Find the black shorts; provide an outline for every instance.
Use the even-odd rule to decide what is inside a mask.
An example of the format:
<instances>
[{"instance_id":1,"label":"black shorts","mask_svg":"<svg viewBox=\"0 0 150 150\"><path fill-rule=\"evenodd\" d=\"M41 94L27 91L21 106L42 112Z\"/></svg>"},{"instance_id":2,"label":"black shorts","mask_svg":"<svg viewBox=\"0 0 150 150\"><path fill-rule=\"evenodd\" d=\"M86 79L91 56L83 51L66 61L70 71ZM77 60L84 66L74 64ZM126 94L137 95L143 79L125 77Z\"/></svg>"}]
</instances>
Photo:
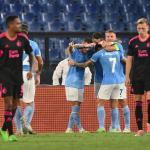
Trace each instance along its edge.
<instances>
[{"instance_id":1,"label":"black shorts","mask_svg":"<svg viewBox=\"0 0 150 150\"><path fill-rule=\"evenodd\" d=\"M14 84L7 83L4 83L0 84L0 97L4 97L11 96L14 98L22 98L23 94L22 84L12 85Z\"/></svg>"},{"instance_id":2,"label":"black shorts","mask_svg":"<svg viewBox=\"0 0 150 150\"><path fill-rule=\"evenodd\" d=\"M145 91L150 91L150 80L134 80L133 82L132 80L131 94L139 94L143 95Z\"/></svg>"}]
</instances>

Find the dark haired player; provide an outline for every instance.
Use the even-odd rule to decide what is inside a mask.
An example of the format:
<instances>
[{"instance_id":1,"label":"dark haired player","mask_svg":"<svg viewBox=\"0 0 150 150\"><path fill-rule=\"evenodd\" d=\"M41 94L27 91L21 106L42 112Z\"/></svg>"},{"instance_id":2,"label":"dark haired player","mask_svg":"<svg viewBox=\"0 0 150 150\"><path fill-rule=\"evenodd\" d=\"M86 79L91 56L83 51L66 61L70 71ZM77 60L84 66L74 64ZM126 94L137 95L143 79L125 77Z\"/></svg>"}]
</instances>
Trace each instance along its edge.
<instances>
[{"instance_id":1,"label":"dark haired player","mask_svg":"<svg viewBox=\"0 0 150 150\"><path fill-rule=\"evenodd\" d=\"M21 22L18 16L8 16L6 20L7 31L1 34L0 35L0 87L0 93L1 95L4 99L4 107L5 105L4 112L4 122L2 127L0 130L0 132L2 136L3 141L17 141L17 139L14 134L13 131L13 127L12 123L15 113L19 99L21 98L23 94L22 87L23 82L22 71L22 57L24 49L25 51L29 56L30 64L30 70L27 75L29 81L32 77L32 73L31 72L33 57L32 53L32 49L29 43L28 37L24 34L20 33L21 29ZM7 133L8 130L8 135Z\"/></svg>"},{"instance_id":2,"label":"dark haired player","mask_svg":"<svg viewBox=\"0 0 150 150\"><path fill-rule=\"evenodd\" d=\"M142 18L137 21L137 31L139 35L132 38L129 42L128 54L126 66L126 84L130 85L129 84L131 83L132 87L132 92L134 95L135 100L136 104L135 108L136 124L137 122L138 131L135 136L142 136L144 132L143 129L142 123L143 123L142 101L142 97L144 94L145 91L146 93L146 97L148 105L148 118L147 129L147 133L150 134L150 35L148 34L149 28L149 24L147 19L146 18ZM132 66L131 82L130 81L130 77L129 77L131 72L131 68Z\"/></svg>"}]
</instances>

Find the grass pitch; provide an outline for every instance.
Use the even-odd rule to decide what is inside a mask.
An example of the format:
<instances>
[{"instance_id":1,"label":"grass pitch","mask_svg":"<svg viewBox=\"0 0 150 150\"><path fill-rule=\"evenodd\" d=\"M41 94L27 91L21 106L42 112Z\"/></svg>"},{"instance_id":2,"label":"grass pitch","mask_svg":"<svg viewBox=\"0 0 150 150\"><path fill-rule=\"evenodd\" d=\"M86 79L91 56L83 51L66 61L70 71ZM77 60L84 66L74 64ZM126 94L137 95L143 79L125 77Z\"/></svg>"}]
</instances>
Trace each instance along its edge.
<instances>
[{"instance_id":1,"label":"grass pitch","mask_svg":"<svg viewBox=\"0 0 150 150\"><path fill-rule=\"evenodd\" d=\"M0 139L0 150L150 150L150 136L145 135L141 137L135 137L134 134L123 134L105 133L99 134L95 133L92 133L88 134L46 134L32 135L21 137L19 137L19 141L17 142L12 143L8 142L2 142Z\"/></svg>"}]
</instances>

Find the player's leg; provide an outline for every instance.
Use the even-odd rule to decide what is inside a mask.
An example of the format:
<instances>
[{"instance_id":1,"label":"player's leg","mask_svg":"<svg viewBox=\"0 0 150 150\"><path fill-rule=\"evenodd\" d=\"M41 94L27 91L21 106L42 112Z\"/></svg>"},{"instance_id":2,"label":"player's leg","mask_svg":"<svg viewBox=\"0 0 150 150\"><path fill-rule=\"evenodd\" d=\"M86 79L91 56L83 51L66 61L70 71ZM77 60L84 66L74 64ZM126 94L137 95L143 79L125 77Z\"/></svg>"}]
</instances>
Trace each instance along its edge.
<instances>
[{"instance_id":1,"label":"player's leg","mask_svg":"<svg viewBox=\"0 0 150 150\"><path fill-rule=\"evenodd\" d=\"M120 122L120 118L119 111L118 109L118 117L116 121L116 126L115 124L116 130L115 128L116 132L120 133L118 132L121 132ZM112 103L116 103L115 102L111 100L110 103L111 112L112 110L113 112L113 106L114 104ZM110 133L112 130L112 115L111 116L111 125L109 129ZM112 114L112 111L111 113Z\"/></svg>"},{"instance_id":2,"label":"player's leg","mask_svg":"<svg viewBox=\"0 0 150 150\"><path fill-rule=\"evenodd\" d=\"M29 106L33 109L32 110L30 114L27 119L27 124L30 125L31 125L32 119L34 114L35 108L35 102L33 102L26 105L31 105Z\"/></svg>"},{"instance_id":3,"label":"player's leg","mask_svg":"<svg viewBox=\"0 0 150 150\"><path fill-rule=\"evenodd\" d=\"M13 97L11 96L7 96L5 97L4 98L4 122L2 127L0 131L0 132L2 136L3 141L8 141L9 138L7 132L8 130L9 136L13 135L13 126L12 122L13 118L12 111L12 105Z\"/></svg>"},{"instance_id":4,"label":"player's leg","mask_svg":"<svg viewBox=\"0 0 150 150\"><path fill-rule=\"evenodd\" d=\"M97 114L99 125L99 129L96 131L101 132L105 132L105 112L104 103L106 100L110 100L110 98L113 87L112 85L101 85L99 90L97 98L98 98L97 105Z\"/></svg>"},{"instance_id":5,"label":"player's leg","mask_svg":"<svg viewBox=\"0 0 150 150\"><path fill-rule=\"evenodd\" d=\"M21 120L22 114L22 110L20 105L18 105L17 108L16 113L14 119L16 127L16 131L17 129L16 134L17 135L23 135L22 127Z\"/></svg>"},{"instance_id":6,"label":"player's leg","mask_svg":"<svg viewBox=\"0 0 150 150\"><path fill-rule=\"evenodd\" d=\"M131 132L130 127L130 110L126 99L119 99L119 102L121 105L124 117L124 121L125 127L123 131L125 133L130 133Z\"/></svg>"},{"instance_id":7,"label":"player's leg","mask_svg":"<svg viewBox=\"0 0 150 150\"><path fill-rule=\"evenodd\" d=\"M120 84L115 84L117 85L113 85L113 87L112 92L110 98L111 96L111 102L112 100L111 105L112 110L111 108L112 123L112 127L110 131L113 132L119 132L121 131L117 131L117 126L115 125L117 125L119 121L118 120L119 116L118 105L118 100L120 96ZM119 125L120 127L120 122Z\"/></svg>"},{"instance_id":8,"label":"player's leg","mask_svg":"<svg viewBox=\"0 0 150 150\"><path fill-rule=\"evenodd\" d=\"M105 132L106 131L105 128L105 111L104 104L105 100L98 99L97 102L97 114L99 126L99 129L96 131L100 133L102 132Z\"/></svg>"},{"instance_id":9,"label":"player's leg","mask_svg":"<svg viewBox=\"0 0 150 150\"><path fill-rule=\"evenodd\" d=\"M124 83L120 85L120 95L119 102L121 105L124 117L124 121L125 127L123 131L125 133L129 133L130 131L130 111L127 101L127 92L125 84ZM120 115L119 117L118 121L119 119L120 120ZM120 121L119 121L119 125L120 125Z\"/></svg>"},{"instance_id":10,"label":"player's leg","mask_svg":"<svg viewBox=\"0 0 150 150\"><path fill-rule=\"evenodd\" d=\"M13 85L6 83L2 85L2 96L4 99L4 122L2 127L0 131L2 136L2 138L4 141L8 141L9 140L7 132L8 130L9 136L13 135L13 126L12 122L13 118L13 89L14 89Z\"/></svg>"},{"instance_id":11,"label":"player's leg","mask_svg":"<svg viewBox=\"0 0 150 150\"><path fill-rule=\"evenodd\" d=\"M34 114L35 106L34 102L30 102L32 103L26 103L26 104L23 117L25 121L25 125L27 129L27 131L31 134L35 134L35 130L34 132L31 125L32 119Z\"/></svg>"},{"instance_id":12,"label":"player's leg","mask_svg":"<svg viewBox=\"0 0 150 150\"><path fill-rule=\"evenodd\" d=\"M31 122L33 117L35 107L34 103L35 93L35 79L33 78L29 80L27 78L27 72L24 71L23 73L23 77L24 81L23 88L24 93L23 94L23 102L25 103L25 107L22 119L21 119L22 121L23 129L25 133L28 132L32 134L35 133L32 128L31 126Z\"/></svg>"},{"instance_id":13,"label":"player's leg","mask_svg":"<svg viewBox=\"0 0 150 150\"><path fill-rule=\"evenodd\" d=\"M138 129L137 134L136 132L135 136L142 136L144 132L143 129L143 118L142 103L142 99L144 92L144 88L145 90L144 86L144 82L142 81L134 81L132 84L132 91L130 91L134 94L135 106L135 112L136 122Z\"/></svg>"},{"instance_id":14,"label":"player's leg","mask_svg":"<svg viewBox=\"0 0 150 150\"><path fill-rule=\"evenodd\" d=\"M12 118L15 118L17 107L19 104L20 106L20 99L18 95L16 94L19 93L15 91L19 90L20 92L20 85L18 86L19 85L15 86L14 85L14 90L15 88L14 93L12 106L13 110L12 108L13 112L12 110ZM17 139L15 135L11 135L10 137L9 135L9 141L17 141Z\"/></svg>"},{"instance_id":15,"label":"player's leg","mask_svg":"<svg viewBox=\"0 0 150 150\"><path fill-rule=\"evenodd\" d=\"M114 99L112 99L111 102L111 111L112 121L111 128L110 132L119 132L117 130L116 123L118 120L119 116L117 115L119 114L118 111L119 113L118 108L118 100Z\"/></svg>"},{"instance_id":16,"label":"player's leg","mask_svg":"<svg viewBox=\"0 0 150 150\"><path fill-rule=\"evenodd\" d=\"M105 132L104 122L105 120L105 113L104 104L103 106L104 101L99 99L97 99L99 90L100 90L100 85L101 87L100 83L98 83L94 82L94 93L97 100L97 114L99 125L99 130L98 128L97 132Z\"/></svg>"},{"instance_id":17,"label":"player's leg","mask_svg":"<svg viewBox=\"0 0 150 150\"><path fill-rule=\"evenodd\" d=\"M82 126L81 124L79 112L80 112L80 106L83 101L83 89L81 89L73 88L69 87L64 88L66 89L66 97L68 102L71 102L71 112L69 117L68 126L66 132L66 133L70 133L74 132L72 130L74 124L76 125L79 130L80 133L85 132L85 131Z\"/></svg>"}]
</instances>

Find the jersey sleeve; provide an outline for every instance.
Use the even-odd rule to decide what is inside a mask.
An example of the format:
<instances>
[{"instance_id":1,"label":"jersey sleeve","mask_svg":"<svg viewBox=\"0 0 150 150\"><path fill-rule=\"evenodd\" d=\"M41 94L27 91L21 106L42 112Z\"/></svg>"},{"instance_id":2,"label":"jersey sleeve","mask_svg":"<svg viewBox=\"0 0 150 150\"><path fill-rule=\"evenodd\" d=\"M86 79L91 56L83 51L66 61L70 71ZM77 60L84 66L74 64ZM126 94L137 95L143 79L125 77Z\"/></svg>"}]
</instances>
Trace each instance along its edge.
<instances>
[{"instance_id":1,"label":"jersey sleeve","mask_svg":"<svg viewBox=\"0 0 150 150\"><path fill-rule=\"evenodd\" d=\"M133 42L130 42L129 40L128 49L127 55L129 56L133 56L134 55L134 51Z\"/></svg>"},{"instance_id":2,"label":"jersey sleeve","mask_svg":"<svg viewBox=\"0 0 150 150\"><path fill-rule=\"evenodd\" d=\"M30 47L30 43L28 39L24 38L24 47L25 53L29 55L30 54L34 51L33 50L31 46Z\"/></svg>"},{"instance_id":3,"label":"jersey sleeve","mask_svg":"<svg viewBox=\"0 0 150 150\"><path fill-rule=\"evenodd\" d=\"M91 61L96 62L98 61L100 55L98 51L97 53L96 53L91 57Z\"/></svg>"},{"instance_id":4,"label":"jersey sleeve","mask_svg":"<svg viewBox=\"0 0 150 150\"><path fill-rule=\"evenodd\" d=\"M41 56L41 52L39 47L37 43L34 43L34 46L32 48L34 51L34 56Z\"/></svg>"},{"instance_id":5,"label":"jersey sleeve","mask_svg":"<svg viewBox=\"0 0 150 150\"><path fill-rule=\"evenodd\" d=\"M123 53L121 54L125 55L125 51L122 45L123 44L118 44L119 49L120 53Z\"/></svg>"}]
</instances>

